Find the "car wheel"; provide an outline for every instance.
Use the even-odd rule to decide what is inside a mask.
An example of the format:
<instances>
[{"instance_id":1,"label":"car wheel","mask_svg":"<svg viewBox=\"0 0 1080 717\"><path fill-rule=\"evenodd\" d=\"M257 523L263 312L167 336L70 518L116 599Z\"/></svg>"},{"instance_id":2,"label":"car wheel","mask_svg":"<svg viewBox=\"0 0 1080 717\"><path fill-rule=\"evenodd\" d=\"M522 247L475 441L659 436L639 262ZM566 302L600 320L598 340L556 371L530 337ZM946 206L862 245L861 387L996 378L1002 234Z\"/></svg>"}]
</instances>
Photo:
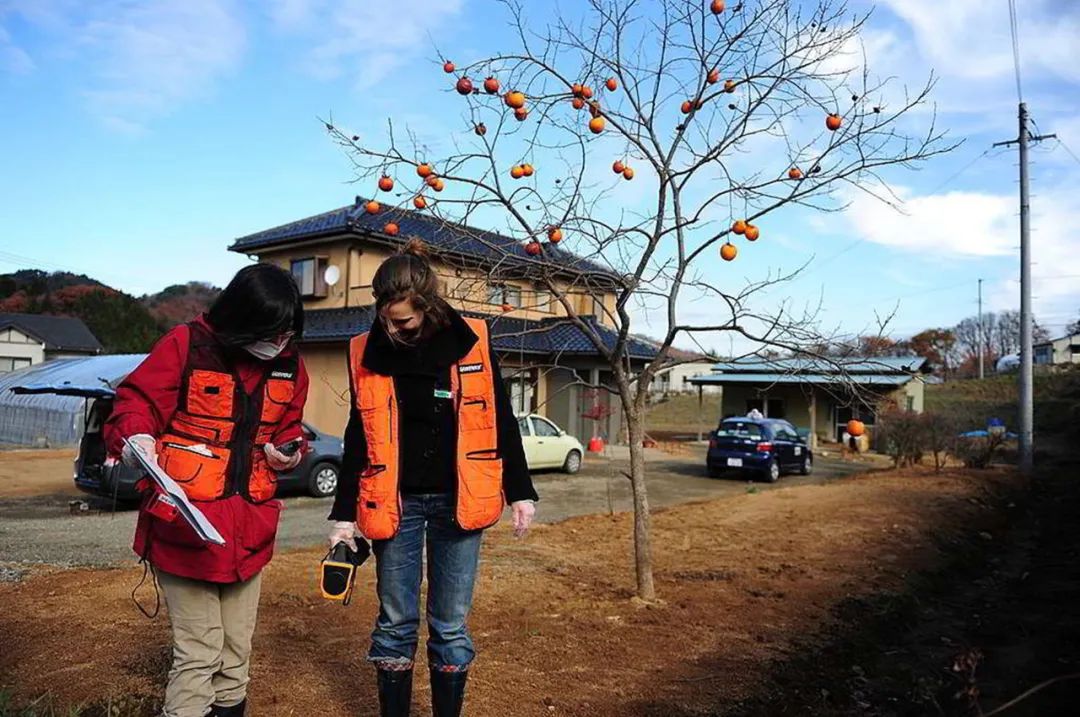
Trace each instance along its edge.
<instances>
[{"instance_id":1,"label":"car wheel","mask_svg":"<svg viewBox=\"0 0 1080 717\"><path fill-rule=\"evenodd\" d=\"M338 482L339 470L335 464L328 462L320 462L313 467L310 473L308 484L308 490L309 494L315 497L327 497L335 494Z\"/></svg>"},{"instance_id":2,"label":"car wheel","mask_svg":"<svg viewBox=\"0 0 1080 717\"><path fill-rule=\"evenodd\" d=\"M764 480L770 483L774 483L778 481L780 477L780 467L778 462L774 459L769 464L763 475Z\"/></svg>"},{"instance_id":3,"label":"car wheel","mask_svg":"<svg viewBox=\"0 0 1080 717\"><path fill-rule=\"evenodd\" d=\"M813 467L813 462L812 457L808 452L804 457L801 465L800 472L803 475L808 475L812 473Z\"/></svg>"},{"instance_id":4,"label":"car wheel","mask_svg":"<svg viewBox=\"0 0 1080 717\"><path fill-rule=\"evenodd\" d=\"M576 474L580 469L582 462L582 457L580 452L576 450L572 450L568 454L566 458L562 469L564 473L571 474Z\"/></svg>"}]
</instances>

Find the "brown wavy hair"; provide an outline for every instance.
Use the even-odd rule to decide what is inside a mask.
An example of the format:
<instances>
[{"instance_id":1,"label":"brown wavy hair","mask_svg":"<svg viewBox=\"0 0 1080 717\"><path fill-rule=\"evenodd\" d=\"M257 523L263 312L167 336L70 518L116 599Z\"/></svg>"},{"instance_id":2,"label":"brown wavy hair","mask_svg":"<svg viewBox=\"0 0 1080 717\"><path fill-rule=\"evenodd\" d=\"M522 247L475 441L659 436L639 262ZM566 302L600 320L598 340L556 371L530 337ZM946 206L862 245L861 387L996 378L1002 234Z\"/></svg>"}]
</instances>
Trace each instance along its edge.
<instances>
[{"instance_id":1,"label":"brown wavy hair","mask_svg":"<svg viewBox=\"0 0 1080 717\"><path fill-rule=\"evenodd\" d=\"M373 292L375 296L377 313L389 305L406 299L418 310L424 313L427 331L441 328L448 324L451 309L439 292L439 280L430 263L430 252L426 244L417 237L411 237L396 254L384 260L377 270L372 281Z\"/></svg>"}]
</instances>

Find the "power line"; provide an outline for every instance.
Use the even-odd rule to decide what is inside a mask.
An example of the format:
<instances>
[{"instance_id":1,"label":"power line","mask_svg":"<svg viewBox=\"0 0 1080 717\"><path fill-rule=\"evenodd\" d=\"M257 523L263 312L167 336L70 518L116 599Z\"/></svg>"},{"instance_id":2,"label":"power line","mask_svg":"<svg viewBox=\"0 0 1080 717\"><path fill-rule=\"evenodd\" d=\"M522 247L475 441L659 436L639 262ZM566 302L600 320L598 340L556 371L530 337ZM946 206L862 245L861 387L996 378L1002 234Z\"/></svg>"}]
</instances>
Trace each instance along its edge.
<instances>
[{"instance_id":1,"label":"power line","mask_svg":"<svg viewBox=\"0 0 1080 717\"><path fill-rule=\"evenodd\" d=\"M1067 152L1073 160L1077 162L1078 165L1080 165L1080 159L1060 138L1056 138L1057 140L1057 146L1059 146Z\"/></svg>"},{"instance_id":2,"label":"power line","mask_svg":"<svg viewBox=\"0 0 1080 717\"><path fill-rule=\"evenodd\" d=\"M1021 82L1020 60L1018 22L1015 4L1015 0L1009 0L1010 29L1012 44L1016 85L1019 102L1023 102Z\"/></svg>"}]
</instances>

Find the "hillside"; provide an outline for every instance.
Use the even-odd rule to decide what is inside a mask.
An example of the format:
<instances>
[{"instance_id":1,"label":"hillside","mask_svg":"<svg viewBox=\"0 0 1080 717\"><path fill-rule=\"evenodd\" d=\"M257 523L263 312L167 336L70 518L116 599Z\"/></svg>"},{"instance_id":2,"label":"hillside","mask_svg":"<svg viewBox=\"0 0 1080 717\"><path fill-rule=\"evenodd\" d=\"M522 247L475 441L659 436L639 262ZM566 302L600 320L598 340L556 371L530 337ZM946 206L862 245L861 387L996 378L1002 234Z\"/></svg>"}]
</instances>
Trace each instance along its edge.
<instances>
[{"instance_id":1,"label":"hillside","mask_svg":"<svg viewBox=\"0 0 1080 717\"><path fill-rule=\"evenodd\" d=\"M925 393L925 407L927 411L959 417L971 424L971 428L983 427L989 417L1001 418L1014 431L1018 425L1018 386L1016 374L1003 374L980 379L956 380L937 385L927 385ZM1080 424L1080 369L1050 372L1037 372L1034 378L1035 397L1034 418L1036 432L1080 436L1077 428Z\"/></svg>"},{"instance_id":2,"label":"hillside","mask_svg":"<svg viewBox=\"0 0 1080 717\"><path fill-rule=\"evenodd\" d=\"M48 273L35 270L25 270L0 276L0 312L31 313L76 317L82 319L102 343L107 353L137 353L147 351L164 332L178 324L189 320L206 310L220 291L209 284L198 282L171 286L158 293L137 298L112 288L88 276L62 272Z\"/></svg>"}]
</instances>

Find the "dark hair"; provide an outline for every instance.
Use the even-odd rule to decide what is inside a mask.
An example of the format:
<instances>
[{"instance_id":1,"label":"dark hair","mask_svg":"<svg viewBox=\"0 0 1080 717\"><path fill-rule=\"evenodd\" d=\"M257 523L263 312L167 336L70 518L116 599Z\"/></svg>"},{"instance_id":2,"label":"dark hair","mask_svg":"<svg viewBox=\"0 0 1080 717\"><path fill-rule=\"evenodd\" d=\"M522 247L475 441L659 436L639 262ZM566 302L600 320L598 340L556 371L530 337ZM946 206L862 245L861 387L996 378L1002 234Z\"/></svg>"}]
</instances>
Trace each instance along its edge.
<instances>
[{"instance_id":1,"label":"dark hair","mask_svg":"<svg viewBox=\"0 0 1080 717\"><path fill-rule=\"evenodd\" d=\"M376 301L376 310L380 311L387 306L406 299L430 321L430 328L438 328L448 324L450 307L439 293L439 281L429 261L429 252L423 241L413 237L396 254L383 261L376 271L372 281L372 286Z\"/></svg>"},{"instance_id":2,"label":"dark hair","mask_svg":"<svg viewBox=\"0 0 1080 717\"><path fill-rule=\"evenodd\" d=\"M222 343L231 346L241 346L261 340L268 340L290 330L300 337L303 331L303 306L298 287L291 274L279 267L264 263L257 263L240 270L214 302L207 314L207 320Z\"/></svg>"}]
</instances>

